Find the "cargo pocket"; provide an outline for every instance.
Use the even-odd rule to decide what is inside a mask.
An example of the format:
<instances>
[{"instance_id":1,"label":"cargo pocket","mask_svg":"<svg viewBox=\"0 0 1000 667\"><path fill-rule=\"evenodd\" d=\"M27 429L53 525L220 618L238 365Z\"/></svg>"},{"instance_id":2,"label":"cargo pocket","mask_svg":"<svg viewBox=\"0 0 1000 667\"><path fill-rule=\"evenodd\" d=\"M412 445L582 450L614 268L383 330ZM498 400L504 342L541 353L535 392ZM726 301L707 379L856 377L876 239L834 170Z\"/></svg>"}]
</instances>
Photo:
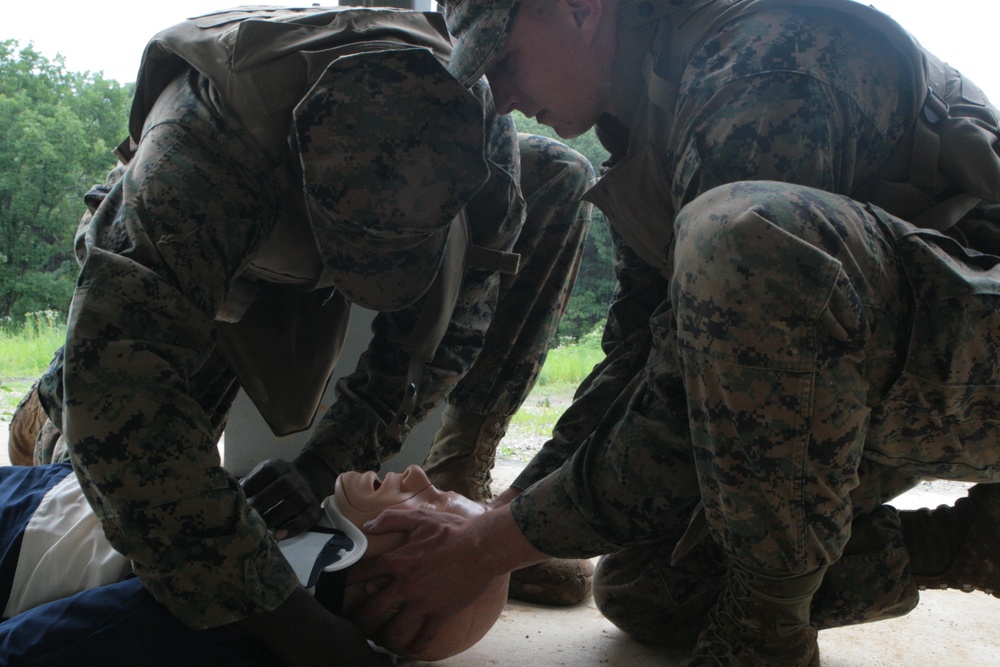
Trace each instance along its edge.
<instances>
[{"instance_id":1,"label":"cargo pocket","mask_svg":"<svg viewBox=\"0 0 1000 667\"><path fill-rule=\"evenodd\" d=\"M972 481L995 481L1000 479L1000 291L1000 258L968 249L946 235L915 227L875 209L874 213L893 238L914 298L913 320L903 370L881 403L872 410L865 451L871 459L897 467L908 468L924 476Z\"/></svg>"}]
</instances>

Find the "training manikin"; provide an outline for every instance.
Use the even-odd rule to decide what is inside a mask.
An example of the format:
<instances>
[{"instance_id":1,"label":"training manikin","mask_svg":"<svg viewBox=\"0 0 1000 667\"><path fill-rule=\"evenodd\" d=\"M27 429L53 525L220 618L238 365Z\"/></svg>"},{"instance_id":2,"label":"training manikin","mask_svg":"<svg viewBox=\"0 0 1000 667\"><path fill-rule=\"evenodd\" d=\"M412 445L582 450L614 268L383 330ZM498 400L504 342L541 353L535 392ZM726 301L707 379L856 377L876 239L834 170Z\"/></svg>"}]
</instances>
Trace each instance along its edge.
<instances>
[{"instance_id":1,"label":"training manikin","mask_svg":"<svg viewBox=\"0 0 1000 667\"><path fill-rule=\"evenodd\" d=\"M426 509L454 514L467 518L487 511L485 507L454 492L443 492L432 485L422 469L414 464L401 473L387 473L382 481L375 472L345 472L338 477L332 501L338 512L358 528L388 509ZM406 653L404 657L429 661L440 660L464 651L480 640L496 622L506 603L509 575L496 579L475 603L451 617L431 645L416 655ZM400 545L406 537L403 533L391 533L383 535L368 535L368 547L363 558L371 558ZM362 585L348 586L345 594L344 615L349 619L367 597ZM413 636L396 636L389 638L378 638L384 647L395 653L412 640Z\"/></svg>"},{"instance_id":2,"label":"training manikin","mask_svg":"<svg viewBox=\"0 0 1000 667\"><path fill-rule=\"evenodd\" d=\"M0 544L0 562L4 575L0 580L0 588L9 588L3 619L39 612L48 602L71 598L77 593L99 589L110 591L124 582L131 572L130 561L110 546L68 463L56 465L6 467L0 475L0 527L11 544ZM344 472L337 480L336 493L323 504L335 506L341 517L331 517L336 527L346 520L358 527L387 509L429 509L469 517L486 511L484 507L454 492L443 492L432 486L422 469L412 466L402 474L388 473L382 482L375 473ZM403 657L434 661L462 652L481 639L497 620L506 602L507 576L494 582L477 602L453 617L432 645L418 655L408 654ZM398 545L406 538L403 532L370 537L363 558L373 557ZM361 585L346 588L343 615L349 617L367 597ZM198 636L211 643L211 635L194 632L174 622L176 635L169 641L188 642L193 650L198 650ZM379 637L379 642L390 651L405 646L413 637ZM107 604L113 608L117 599L109 594ZM341 560L342 566L354 561L350 556ZM78 619L77 625L86 626L86 619Z\"/></svg>"}]
</instances>

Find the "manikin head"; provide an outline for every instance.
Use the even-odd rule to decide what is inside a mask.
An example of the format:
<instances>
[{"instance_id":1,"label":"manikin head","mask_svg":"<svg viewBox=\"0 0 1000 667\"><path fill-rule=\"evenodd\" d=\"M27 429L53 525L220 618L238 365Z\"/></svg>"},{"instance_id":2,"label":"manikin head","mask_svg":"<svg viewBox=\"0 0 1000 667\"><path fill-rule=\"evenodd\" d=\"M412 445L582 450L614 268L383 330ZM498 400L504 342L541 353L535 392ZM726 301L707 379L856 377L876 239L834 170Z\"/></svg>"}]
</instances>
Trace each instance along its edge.
<instances>
[{"instance_id":1,"label":"manikin head","mask_svg":"<svg viewBox=\"0 0 1000 667\"><path fill-rule=\"evenodd\" d=\"M401 473L388 473L381 480L375 472L346 472L337 477L333 502L342 516L359 528L366 522L373 519L386 509L416 509L423 508L470 517L484 513L486 508L454 492L443 492L432 485L422 469L414 464ZM506 603L509 575L497 579L476 602L452 617L432 645L418 655L405 655L406 658L431 661L443 659L464 651L480 640L496 622ZM399 546L405 540L405 533L368 536L368 548L363 558L373 557ZM344 614L348 619L367 597L362 584L347 587L345 594ZM401 654L401 647L406 646L414 637L406 636L383 642L385 648Z\"/></svg>"}]
</instances>

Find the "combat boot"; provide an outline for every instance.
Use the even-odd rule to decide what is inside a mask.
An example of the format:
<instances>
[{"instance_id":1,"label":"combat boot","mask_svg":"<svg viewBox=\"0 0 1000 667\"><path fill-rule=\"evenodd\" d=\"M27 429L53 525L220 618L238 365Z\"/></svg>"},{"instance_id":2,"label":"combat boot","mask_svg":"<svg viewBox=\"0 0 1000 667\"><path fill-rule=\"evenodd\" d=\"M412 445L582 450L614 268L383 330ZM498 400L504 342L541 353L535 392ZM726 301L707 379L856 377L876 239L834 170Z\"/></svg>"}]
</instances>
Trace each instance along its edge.
<instances>
[{"instance_id":1,"label":"combat boot","mask_svg":"<svg viewBox=\"0 0 1000 667\"><path fill-rule=\"evenodd\" d=\"M449 405L442 413L441 424L422 466L433 484L443 491L453 491L480 503L488 503L493 497L491 486L492 479L491 472L495 462L496 449L506 431L510 418L491 415L480 415L463 411Z\"/></svg>"},{"instance_id":2,"label":"combat boot","mask_svg":"<svg viewBox=\"0 0 1000 667\"><path fill-rule=\"evenodd\" d=\"M512 599L537 604L559 606L575 605L591 596L595 566L590 560L552 558L528 567L512 572L507 595Z\"/></svg>"},{"instance_id":3,"label":"combat boot","mask_svg":"<svg viewBox=\"0 0 1000 667\"><path fill-rule=\"evenodd\" d=\"M480 415L463 411L449 405L442 413L441 424L422 466L433 484L441 490L454 491L475 501L486 504L493 499L491 472L495 462L496 450L506 431L510 418L493 415ZM509 587L509 597L520 601L550 605L570 605L578 603L590 596L594 571L594 565L588 560L550 559L532 566L512 572Z\"/></svg>"},{"instance_id":4,"label":"combat boot","mask_svg":"<svg viewBox=\"0 0 1000 667\"><path fill-rule=\"evenodd\" d=\"M36 440L48 418L42 406L38 396L38 382L35 382L29 391L19 403L15 410L9 426L8 449L8 456L11 464L28 466L33 465Z\"/></svg>"},{"instance_id":5,"label":"combat boot","mask_svg":"<svg viewBox=\"0 0 1000 667\"><path fill-rule=\"evenodd\" d=\"M819 667L820 661L816 627L810 624L810 606L812 598L822 582L825 568L809 574L788 579L774 579L751 573L733 565L727 573L725 585L715 605L708 614L706 627L701 633L691 657L682 663L682 667Z\"/></svg>"},{"instance_id":6,"label":"combat boot","mask_svg":"<svg viewBox=\"0 0 1000 667\"><path fill-rule=\"evenodd\" d=\"M977 589L1000 599L1000 483L976 484L968 490L967 497L958 499L954 506L943 505L933 510L925 509L900 512L904 541L908 550L915 581L921 589L957 589L969 592Z\"/></svg>"}]
</instances>

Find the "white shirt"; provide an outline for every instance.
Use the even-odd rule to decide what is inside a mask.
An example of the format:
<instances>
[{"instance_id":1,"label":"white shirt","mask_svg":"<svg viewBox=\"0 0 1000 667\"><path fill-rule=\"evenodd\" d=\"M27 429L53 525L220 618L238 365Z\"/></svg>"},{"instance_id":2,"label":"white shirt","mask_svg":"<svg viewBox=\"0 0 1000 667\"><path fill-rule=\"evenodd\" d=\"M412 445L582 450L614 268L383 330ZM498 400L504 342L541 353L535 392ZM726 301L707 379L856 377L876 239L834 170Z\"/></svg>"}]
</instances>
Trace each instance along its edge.
<instances>
[{"instance_id":1,"label":"white shirt","mask_svg":"<svg viewBox=\"0 0 1000 667\"><path fill-rule=\"evenodd\" d=\"M98 520L85 498L75 475L71 473L46 494L26 526L9 599L2 617L7 618L53 600L64 598L87 589L99 587L122 580L131 572L131 561L115 551L106 538Z\"/></svg>"}]
</instances>

